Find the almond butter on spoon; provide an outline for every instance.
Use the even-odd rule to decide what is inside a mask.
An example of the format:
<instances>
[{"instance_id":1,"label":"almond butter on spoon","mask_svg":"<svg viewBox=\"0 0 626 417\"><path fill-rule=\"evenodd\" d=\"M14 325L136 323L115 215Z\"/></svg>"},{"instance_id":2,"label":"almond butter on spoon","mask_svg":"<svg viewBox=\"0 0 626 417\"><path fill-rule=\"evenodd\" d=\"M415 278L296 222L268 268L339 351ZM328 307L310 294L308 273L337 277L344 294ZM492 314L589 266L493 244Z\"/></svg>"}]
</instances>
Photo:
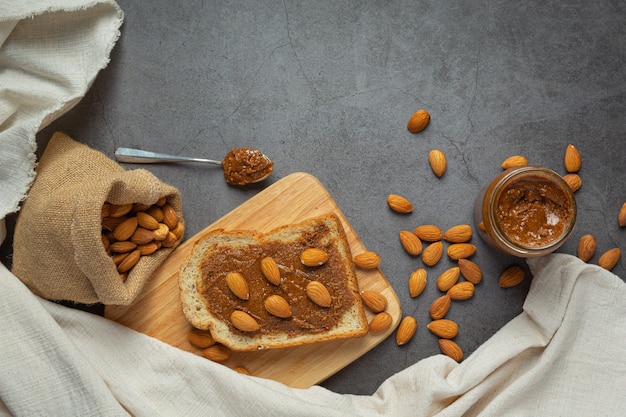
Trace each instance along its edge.
<instances>
[{"instance_id":1,"label":"almond butter on spoon","mask_svg":"<svg viewBox=\"0 0 626 417\"><path fill-rule=\"evenodd\" d=\"M129 148L118 148L115 153L116 160L120 162L133 163L161 163L184 162L192 162L203 163L222 166L224 171L224 177L227 183L235 185L244 185L259 182L268 177L273 171L273 162L264 154L260 150L244 147L231 149L222 161L164 154Z\"/></svg>"}]
</instances>

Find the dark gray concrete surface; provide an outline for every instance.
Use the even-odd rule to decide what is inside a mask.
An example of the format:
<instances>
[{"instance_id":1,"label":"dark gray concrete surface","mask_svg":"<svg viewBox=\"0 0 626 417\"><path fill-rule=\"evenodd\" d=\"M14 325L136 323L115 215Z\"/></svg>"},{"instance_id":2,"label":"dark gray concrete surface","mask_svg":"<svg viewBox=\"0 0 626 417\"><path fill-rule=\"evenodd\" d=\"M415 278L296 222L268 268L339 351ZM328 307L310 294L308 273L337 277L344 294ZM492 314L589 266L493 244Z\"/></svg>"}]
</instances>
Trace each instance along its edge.
<instances>
[{"instance_id":1,"label":"dark gray concrete surface","mask_svg":"<svg viewBox=\"0 0 626 417\"><path fill-rule=\"evenodd\" d=\"M439 352L436 338L427 331L429 304L440 294L434 283L439 273L455 264L445 258L429 272L429 286L419 298L411 300L407 288L408 274L422 263L403 253L397 232L428 223L444 228L472 221L473 202L479 190L501 171L500 162L516 153L563 174L563 153L568 142L578 147L583 157L582 187L576 194L579 210L577 230L559 252L575 254L578 237L592 232L598 240L597 254L616 246L626 252L626 230L617 226L617 212L626 199L626 3L619 1L469 1L465 2L409 1L229 1L119 1L126 20L108 67L101 72L83 101L38 135L39 154L56 129L111 156L119 145L161 152L221 159L232 147L258 147L275 161L275 173L263 184L240 189L226 185L218 168L196 165L143 165L182 193L188 238L265 188L293 172L304 171L316 176L327 188L367 247L382 256L381 269L399 296L405 314L414 315L420 326L411 343L399 348L392 337L320 385L341 393L370 394L392 374ZM496 283L501 270L512 264L525 265L524 261L493 253L475 236L478 251L473 260L483 268L485 277L471 300L454 303L448 316L461 326L457 341L468 355L520 312L531 278L516 288L502 290ZM406 131L407 119L418 109L427 109L433 117L428 128L417 136ZM429 150L441 148L448 156L448 170L441 179L432 174L426 158ZM402 194L413 202L416 210L408 216L397 215L386 207L388 193ZM625 256L613 271L625 279Z\"/></svg>"}]
</instances>

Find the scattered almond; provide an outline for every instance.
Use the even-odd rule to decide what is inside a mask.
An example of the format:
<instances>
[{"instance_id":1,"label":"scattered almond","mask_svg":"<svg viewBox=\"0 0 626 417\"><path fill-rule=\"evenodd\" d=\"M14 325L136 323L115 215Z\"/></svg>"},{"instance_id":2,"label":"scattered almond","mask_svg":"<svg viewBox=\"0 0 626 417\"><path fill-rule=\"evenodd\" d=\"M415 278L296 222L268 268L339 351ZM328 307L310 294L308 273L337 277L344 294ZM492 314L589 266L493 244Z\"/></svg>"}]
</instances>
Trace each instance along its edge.
<instances>
[{"instance_id":1,"label":"scattered almond","mask_svg":"<svg viewBox=\"0 0 626 417\"><path fill-rule=\"evenodd\" d=\"M438 149L429 151L429 163L433 172L438 177L442 177L446 170L447 164L447 160L444 152Z\"/></svg>"},{"instance_id":2,"label":"scattered almond","mask_svg":"<svg viewBox=\"0 0 626 417\"><path fill-rule=\"evenodd\" d=\"M429 313L432 319L436 320L444 318L448 312L451 305L451 297L447 294L445 294L434 300L429 309Z\"/></svg>"},{"instance_id":3,"label":"scattered almond","mask_svg":"<svg viewBox=\"0 0 626 417\"><path fill-rule=\"evenodd\" d=\"M453 267L448 269L441 274L440 275L437 280L437 288L443 292L447 292L453 285L457 283L460 276L460 267Z\"/></svg>"},{"instance_id":4,"label":"scattered almond","mask_svg":"<svg viewBox=\"0 0 626 417\"><path fill-rule=\"evenodd\" d=\"M427 111L422 109L414 113L410 118L407 124L407 129L412 133L418 133L425 129L429 123L430 119L430 115Z\"/></svg>"},{"instance_id":5,"label":"scattered almond","mask_svg":"<svg viewBox=\"0 0 626 417\"><path fill-rule=\"evenodd\" d=\"M271 284L276 285L280 285L281 278L280 271L277 264L273 258L269 257L263 257L260 262L260 268L263 275Z\"/></svg>"},{"instance_id":6,"label":"scattered almond","mask_svg":"<svg viewBox=\"0 0 626 417\"><path fill-rule=\"evenodd\" d=\"M369 324L369 333L378 333L387 330L391 325L393 320L391 315L386 312L382 312L375 315L372 319Z\"/></svg>"},{"instance_id":7,"label":"scattered almond","mask_svg":"<svg viewBox=\"0 0 626 417\"><path fill-rule=\"evenodd\" d=\"M420 240L428 242L435 242L440 240L443 238L443 234L440 228L434 225L421 225L414 229L413 233L420 238Z\"/></svg>"},{"instance_id":8,"label":"scattered almond","mask_svg":"<svg viewBox=\"0 0 626 417\"><path fill-rule=\"evenodd\" d=\"M444 234L444 240L445 240L451 243L464 243L469 241L472 237L472 229L470 225L466 224L463 224L454 226L447 230Z\"/></svg>"},{"instance_id":9,"label":"scattered almond","mask_svg":"<svg viewBox=\"0 0 626 417\"><path fill-rule=\"evenodd\" d=\"M580 188L582 184L582 180L580 176L578 174L574 173L570 173L563 176L564 181L567 183L572 192L576 192Z\"/></svg>"},{"instance_id":10,"label":"scattered almond","mask_svg":"<svg viewBox=\"0 0 626 417\"><path fill-rule=\"evenodd\" d=\"M438 263L442 256L443 252L443 244L440 240L432 243L425 248L422 253L422 260L426 266L432 267Z\"/></svg>"},{"instance_id":11,"label":"scattered almond","mask_svg":"<svg viewBox=\"0 0 626 417\"><path fill-rule=\"evenodd\" d=\"M519 284L523 281L525 277L525 273L524 269L518 266L510 266L503 271L499 278L499 286L502 288L509 288L515 286Z\"/></svg>"},{"instance_id":12,"label":"scattered almond","mask_svg":"<svg viewBox=\"0 0 626 417\"><path fill-rule=\"evenodd\" d=\"M399 234L400 240L403 247L407 253L413 256L417 256L421 254L422 250L422 244L420 240L413 232L406 230L402 230Z\"/></svg>"},{"instance_id":13,"label":"scattered almond","mask_svg":"<svg viewBox=\"0 0 626 417\"><path fill-rule=\"evenodd\" d=\"M259 330L259 325L257 321L251 316L247 312L236 310L231 313L230 319L233 326L239 330L245 332L254 332Z\"/></svg>"},{"instance_id":14,"label":"scattered almond","mask_svg":"<svg viewBox=\"0 0 626 417\"><path fill-rule=\"evenodd\" d=\"M230 291L237 297L242 300L249 300L249 288L247 283L244 277L241 273L237 272L230 272L225 276L226 283Z\"/></svg>"},{"instance_id":15,"label":"scattered almond","mask_svg":"<svg viewBox=\"0 0 626 417\"><path fill-rule=\"evenodd\" d=\"M459 345L455 342L451 340L447 339L439 339L439 346L442 353L448 356L457 362L461 362L463 358L463 352Z\"/></svg>"},{"instance_id":16,"label":"scattered almond","mask_svg":"<svg viewBox=\"0 0 626 417\"><path fill-rule=\"evenodd\" d=\"M286 299L279 295L273 294L266 298L264 304L265 307L268 312L273 315L280 318L288 318L292 316L292 311L290 306Z\"/></svg>"},{"instance_id":17,"label":"scattered almond","mask_svg":"<svg viewBox=\"0 0 626 417\"><path fill-rule=\"evenodd\" d=\"M219 344L214 345L207 348L202 351L202 356L206 358L215 362L223 362L229 359L231 355L231 350L227 347L223 345Z\"/></svg>"},{"instance_id":18,"label":"scattered almond","mask_svg":"<svg viewBox=\"0 0 626 417\"><path fill-rule=\"evenodd\" d=\"M324 307L330 307L332 300L331 296L328 290L321 282L317 281L312 281L306 286L305 291L307 295L313 302L319 306Z\"/></svg>"},{"instance_id":19,"label":"scattered almond","mask_svg":"<svg viewBox=\"0 0 626 417\"><path fill-rule=\"evenodd\" d=\"M587 234L582 236L579 240L577 250L577 256L586 263L592 258L595 253L596 248L597 244L596 240L594 236L590 234Z\"/></svg>"},{"instance_id":20,"label":"scattered almond","mask_svg":"<svg viewBox=\"0 0 626 417\"><path fill-rule=\"evenodd\" d=\"M405 198L399 195L395 194L390 194L387 199L387 203L390 208L394 211L400 213L411 213L413 210L413 205Z\"/></svg>"},{"instance_id":21,"label":"scattered almond","mask_svg":"<svg viewBox=\"0 0 626 417\"><path fill-rule=\"evenodd\" d=\"M387 298L382 294L378 292L370 290L365 290L361 292L361 296L364 304L368 309L374 313L378 313L383 311L386 309L388 302Z\"/></svg>"},{"instance_id":22,"label":"scattered almond","mask_svg":"<svg viewBox=\"0 0 626 417\"><path fill-rule=\"evenodd\" d=\"M450 245L447 250L447 254L451 260L456 260L468 258L474 255L476 251L476 247L472 244L466 243L456 243Z\"/></svg>"},{"instance_id":23,"label":"scattered almond","mask_svg":"<svg viewBox=\"0 0 626 417\"><path fill-rule=\"evenodd\" d=\"M206 330L196 329L195 328L187 334L188 341L194 346L203 349L207 348L214 345L216 343L211 334L210 331Z\"/></svg>"},{"instance_id":24,"label":"scattered almond","mask_svg":"<svg viewBox=\"0 0 626 417\"><path fill-rule=\"evenodd\" d=\"M422 293L425 288L427 284L427 270L420 268L418 268L411 273L408 284L410 296L414 298L418 296Z\"/></svg>"},{"instance_id":25,"label":"scattered almond","mask_svg":"<svg viewBox=\"0 0 626 417\"><path fill-rule=\"evenodd\" d=\"M474 284L468 281L462 281L452 286L447 292L451 299L459 301L460 300L466 300L470 298L474 295Z\"/></svg>"},{"instance_id":26,"label":"scattered almond","mask_svg":"<svg viewBox=\"0 0 626 417\"><path fill-rule=\"evenodd\" d=\"M329 255L323 250L316 248L307 248L302 252L301 257L301 261L305 266L314 267L323 265L329 258Z\"/></svg>"},{"instance_id":27,"label":"scattered almond","mask_svg":"<svg viewBox=\"0 0 626 417\"><path fill-rule=\"evenodd\" d=\"M618 214L618 225L621 227L626 227L626 201L622 206Z\"/></svg>"},{"instance_id":28,"label":"scattered almond","mask_svg":"<svg viewBox=\"0 0 626 417\"><path fill-rule=\"evenodd\" d=\"M376 253L371 251L367 251L356 255L353 259L354 262L357 267L365 269L373 269L377 268L380 264L380 256Z\"/></svg>"},{"instance_id":29,"label":"scattered almond","mask_svg":"<svg viewBox=\"0 0 626 417\"><path fill-rule=\"evenodd\" d=\"M611 271L620 260L621 252L619 248L613 248L603 253L600 257L598 261L598 265L603 268L607 270Z\"/></svg>"},{"instance_id":30,"label":"scattered almond","mask_svg":"<svg viewBox=\"0 0 626 417\"><path fill-rule=\"evenodd\" d=\"M515 167L524 166L528 165L528 161L526 157L518 155L516 155L508 158L503 161L501 165L502 169L506 170L507 169Z\"/></svg>"},{"instance_id":31,"label":"scattered almond","mask_svg":"<svg viewBox=\"0 0 626 417\"><path fill-rule=\"evenodd\" d=\"M581 162L582 162L580 153L576 147L572 144L568 144L565 153L564 160L564 164L566 169L568 173L575 173L579 171L581 167Z\"/></svg>"},{"instance_id":32,"label":"scattered almond","mask_svg":"<svg viewBox=\"0 0 626 417\"><path fill-rule=\"evenodd\" d=\"M396 334L396 341L399 346L407 343L411 340L415 333L417 329L418 324L415 318L410 316L405 316L399 325Z\"/></svg>"},{"instance_id":33,"label":"scattered almond","mask_svg":"<svg viewBox=\"0 0 626 417\"><path fill-rule=\"evenodd\" d=\"M461 275L468 281L476 285L481 282L483 277L481 268L472 261L462 258L458 260L458 265L460 269Z\"/></svg>"},{"instance_id":34,"label":"scattered almond","mask_svg":"<svg viewBox=\"0 0 626 417\"><path fill-rule=\"evenodd\" d=\"M441 338L446 339L451 339L457 336L458 332L458 327L457 323L451 320L447 319L438 319L430 322L427 327L431 332Z\"/></svg>"}]
</instances>

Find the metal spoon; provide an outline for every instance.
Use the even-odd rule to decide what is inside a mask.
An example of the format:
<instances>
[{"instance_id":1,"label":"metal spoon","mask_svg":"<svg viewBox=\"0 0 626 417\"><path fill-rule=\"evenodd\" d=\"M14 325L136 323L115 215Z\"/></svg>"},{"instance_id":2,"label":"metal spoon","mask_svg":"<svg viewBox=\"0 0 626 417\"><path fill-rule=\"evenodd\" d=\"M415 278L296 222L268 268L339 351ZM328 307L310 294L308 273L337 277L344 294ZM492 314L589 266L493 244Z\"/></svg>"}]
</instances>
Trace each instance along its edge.
<instances>
[{"instance_id":1,"label":"metal spoon","mask_svg":"<svg viewBox=\"0 0 626 417\"><path fill-rule=\"evenodd\" d=\"M115 155L117 161L128 163L159 163L190 162L203 163L222 166L225 170L225 178L227 182L239 185L244 185L248 183L254 183L262 181L270 175L272 171L273 163L266 155L257 150L246 148L236 148L230 151L226 158L222 161L200 158L172 155L129 148L120 147L116 150ZM249 160L247 165L225 163L231 158L233 158L233 152L244 151L248 153L248 156L253 155L257 158L263 158L259 165L258 160L255 167L255 160ZM236 178L232 178L234 173Z\"/></svg>"}]
</instances>

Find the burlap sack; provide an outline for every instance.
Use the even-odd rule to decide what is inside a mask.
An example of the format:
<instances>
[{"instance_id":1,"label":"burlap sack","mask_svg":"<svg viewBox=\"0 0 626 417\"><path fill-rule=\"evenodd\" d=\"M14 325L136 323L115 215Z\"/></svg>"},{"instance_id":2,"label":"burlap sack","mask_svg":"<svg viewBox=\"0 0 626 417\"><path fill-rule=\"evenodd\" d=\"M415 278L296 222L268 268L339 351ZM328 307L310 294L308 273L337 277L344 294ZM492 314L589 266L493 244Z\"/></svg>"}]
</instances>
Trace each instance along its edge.
<instances>
[{"instance_id":1,"label":"burlap sack","mask_svg":"<svg viewBox=\"0 0 626 417\"><path fill-rule=\"evenodd\" d=\"M130 305L151 276L175 247L158 249L153 255L142 256L137 264L130 271L126 281L122 280L112 259L106 252L101 237L101 211L104 203L123 204L133 203L154 204L161 197L166 197L182 222L182 208L179 190L160 181L148 171L141 169L127 171L103 154L75 141L65 134L57 132L53 135L38 164L36 178L22 207L16 223L14 239L13 272L36 294L49 300L66 300L87 304L99 302L105 304Z\"/></svg>"}]
</instances>

